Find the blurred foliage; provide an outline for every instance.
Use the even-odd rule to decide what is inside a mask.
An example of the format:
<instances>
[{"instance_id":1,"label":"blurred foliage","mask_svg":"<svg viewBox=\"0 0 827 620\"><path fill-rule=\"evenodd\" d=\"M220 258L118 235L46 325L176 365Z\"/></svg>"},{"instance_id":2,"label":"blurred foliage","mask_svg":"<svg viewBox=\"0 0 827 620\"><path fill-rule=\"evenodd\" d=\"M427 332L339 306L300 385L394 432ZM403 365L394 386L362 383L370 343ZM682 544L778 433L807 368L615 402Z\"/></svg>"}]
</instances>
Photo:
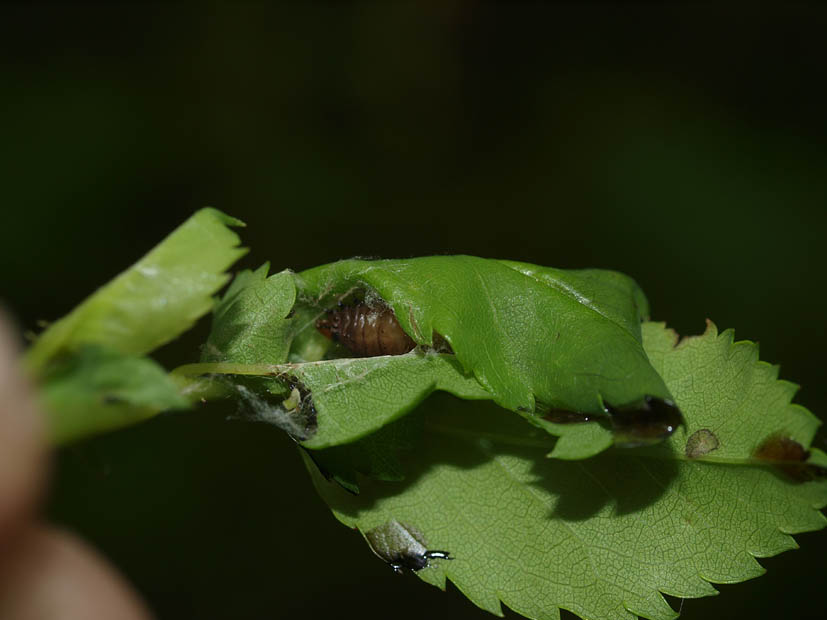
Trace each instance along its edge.
<instances>
[{"instance_id":1,"label":"blurred foliage","mask_svg":"<svg viewBox=\"0 0 827 620\"><path fill-rule=\"evenodd\" d=\"M652 316L685 333L700 333L706 317L762 344L762 358L782 364L781 376L804 385L798 401L820 416L825 410L822 362L827 330L821 328L827 246L820 238L827 222L827 98L823 91L827 13L816 5L670 8L498 6L460 0L422 3L230 5L226 4L26 6L5 5L0 11L3 215L0 294L26 331L64 314L201 206L213 205L247 222L248 266L301 269L351 255L393 257L460 252L564 267L606 267L636 277L652 303ZM161 617L250 618L290 613L321 614L358 604L364 617L386 616L389 602L416 595L417 605L394 607L394 615L415 617L425 613L481 617L469 603L389 574L356 536L347 536L316 498L290 443L274 429L225 419L229 411L214 410L165 416L135 428L71 447L60 454L50 505L51 516L88 536L131 577ZM684 603L684 617L774 616L793 603L799 615L817 615L824 536L801 536L802 549L764 562L770 573L757 581L725 588L722 597ZM168 366L197 359L207 325L157 355Z\"/></svg>"}]
</instances>

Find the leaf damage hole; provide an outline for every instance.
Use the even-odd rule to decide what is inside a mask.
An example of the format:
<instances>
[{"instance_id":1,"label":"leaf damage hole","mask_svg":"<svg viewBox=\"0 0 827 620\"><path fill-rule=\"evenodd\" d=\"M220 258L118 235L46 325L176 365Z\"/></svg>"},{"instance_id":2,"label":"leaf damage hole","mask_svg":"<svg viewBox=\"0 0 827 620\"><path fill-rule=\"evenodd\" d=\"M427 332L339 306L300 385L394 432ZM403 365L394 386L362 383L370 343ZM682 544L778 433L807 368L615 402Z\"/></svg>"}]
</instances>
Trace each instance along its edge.
<instances>
[{"instance_id":1,"label":"leaf damage hole","mask_svg":"<svg viewBox=\"0 0 827 620\"><path fill-rule=\"evenodd\" d=\"M606 403L606 409L610 416L615 445L621 447L636 447L649 445L662 441L672 435L678 427L685 424L683 417L679 409L671 400L659 398L647 395L641 402L617 408Z\"/></svg>"},{"instance_id":2,"label":"leaf damage hole","mask_svg":"<svg viewBox=\"0 0 827 620\"><path fill-rule=\"evenodd\" d=\"M668 400L646 395L640 402L617 407L605 403L605 415L597 415L553 408L543 412L542 418L547 421L561 425L578 424L595 421L612 432L615 444L619 447L636 447L654 444L667 438L674 433L678 426L684 425L682 414L675 404Z\"/></svg>"},{"instance_id":3,"label":"leaf damage hole","mask_svg":"<svg viewBox=\"0 0 827 620\"><path fill-rule=\"evenodd\" d=\"M253 384L246 381L230 381L225 377L218 378L237 394L239 401L243 405L242 412L237 418L274 425L284 431L293 439L298 442L304 441L312 436L317 431L317 415L310 391L294 378L282 374L275 377L284 385L289 392L286 398L281 394L272 393L269 387L265 388L258 384Z\"/></svg>"},{"instance_id":4,"label":"leaf damage hole","mask_svg":"<svg viewBox=\"0 0 827 620\"><path fill-rule=\"evenodd\" d=\"M291 416L300 430L300 434L291 436L298 441L303 441L314 435L318 428L317 413L311 392L302 382L292 375L285 373L277 377L285 382L290 392L288 397L281 403L287 414Z\"/></svg>"},{"instance_id":5,"label":"leaf damage hole","mask_svg":"<svg viewBox=\"0 0 827 620\"><path fill-rule=\"evenodd\" d=\"M716 435L708 429L704 428L697 431L692 434L687 441L685 449L686 457L690 459L697 459L719 448L720 443Z\"/></svg>"},{"instance_id":6,"label":"leaf damage hole","mask_svg":"<svg viewBox=\"0 0 827 620\"><path fill-rule=\"evenodd\" d=\"M596 419L596 416L562 409L551 409L543 413L541 417L547 421L557 424L576 424L588 422Z\"/></svg>"},{"instance_id":7,"label":"leaf damage hole","mask_svg":"<svg viewBox=\"0 0 827 620\"><path fill-rule=\"evenodd\" d=\"M391 520L366 532L364 536L373 553L390 565L396 573L401 574L405 568L415 572L427 567L431 559L453 559L448 551L433 550L427 549L427 543L423 534L413 526L395 520Z\"/></svg>"}]
</instances>

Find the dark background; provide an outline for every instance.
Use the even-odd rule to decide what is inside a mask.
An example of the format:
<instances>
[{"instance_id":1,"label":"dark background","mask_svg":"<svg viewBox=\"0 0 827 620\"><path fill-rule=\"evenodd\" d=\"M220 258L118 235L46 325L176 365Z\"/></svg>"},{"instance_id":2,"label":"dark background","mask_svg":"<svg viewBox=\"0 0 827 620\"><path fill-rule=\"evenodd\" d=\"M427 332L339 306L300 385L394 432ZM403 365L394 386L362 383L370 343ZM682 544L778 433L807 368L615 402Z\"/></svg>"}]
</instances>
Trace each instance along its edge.
<instances>
[{"instance_id":1,"label":"dark background","mask_svg":"<svg viewBox=\"0 0 827 620\"><path fill-rule=\"evenodd\" d=\"M648 293L654 316L686 335L702 331L707 317L761 343L763 359L783 363L781 376L804 385L797 400L820 416L826 405L823 384L827 179L826 12L813 6L714 8L492 6L470 1L366 4L345 8L322 5L96 5L0 9L0 177L3 183L1 295L25 330L60 315L137 258L197 208L212 205L247 221L245 267L271 261L275 270L304 268L348 256L404 257L436 253L467 253L565 267L607 267L630 273ZM336 523L314 492L291 443L274 428L227 420L227 410L169 416L61 450L48 507L52 519L80 531L126 572L161 618L250 618L351 613L372 617L486 617L454 591L444 594L411 578L397 578L369 553L359 537ZM799 535L803 548L763 562L770 574L746 584L722 587L722 597L685 602L685 618L820 616L825 535ZM196 359L208 325L158 353L168 367Z\"/></svg>"}]
</instances>

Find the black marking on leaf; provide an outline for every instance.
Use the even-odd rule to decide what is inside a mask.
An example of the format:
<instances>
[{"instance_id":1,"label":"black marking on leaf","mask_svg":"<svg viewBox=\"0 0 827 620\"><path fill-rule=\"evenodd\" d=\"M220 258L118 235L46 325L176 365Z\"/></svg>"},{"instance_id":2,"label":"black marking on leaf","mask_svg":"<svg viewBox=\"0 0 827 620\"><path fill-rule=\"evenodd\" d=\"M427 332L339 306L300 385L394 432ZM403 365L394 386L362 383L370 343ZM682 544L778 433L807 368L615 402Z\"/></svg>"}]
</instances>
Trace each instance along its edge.
<instances>
[{"instance_id":1,"label":"black marking on leaf","mask_svg":"<svg viewBox=\"0 0 827 620\"><path fill-rule=\"evenodd\" d=\"M671 435L684 422L681 412L674 403L668 400L647 395L641 402L617 408L607 404L605 410L609 413L615 445L622 447L635 447L653 444L662 441Z\"/></svg>"},{"instance_id":2,"label":"black marking on leaf","mask_svg":"<svg viewBox=\"0 0 827 620\"><path fill-rule=\"evenodd\" d=\"M560 409L552 409L543 413L543 419L556 424L575 424L587 422L594 420L595 416L588 414L581 413Z\"/></svg>"},{"instance_id":3,"label":"black marking on leaf","mask_svg":"<svg viewBox=\"0 0 827 620\"><path fill-rule=\"evenodd\" d=\"M415 572L427 567L430 559L453 559L447 551L429 550L424 536L415 527L392 520L365 533L365 537L372 551L380 558L389 564L396 573L402 573L405 568Z\"/></svg>"},{"instance_id":4,"label":"black marking on leaf","mask_svg":"<svg viewBox=\"0 0 827 620\"><path fill-rule=\"evenodd\" d=\"M691 435L687 441L685 451L687 458L694 459L701 457L717 449L720 445L719 441L716 435L708 429L700 429Z\"/></svg>"}]
</instances>

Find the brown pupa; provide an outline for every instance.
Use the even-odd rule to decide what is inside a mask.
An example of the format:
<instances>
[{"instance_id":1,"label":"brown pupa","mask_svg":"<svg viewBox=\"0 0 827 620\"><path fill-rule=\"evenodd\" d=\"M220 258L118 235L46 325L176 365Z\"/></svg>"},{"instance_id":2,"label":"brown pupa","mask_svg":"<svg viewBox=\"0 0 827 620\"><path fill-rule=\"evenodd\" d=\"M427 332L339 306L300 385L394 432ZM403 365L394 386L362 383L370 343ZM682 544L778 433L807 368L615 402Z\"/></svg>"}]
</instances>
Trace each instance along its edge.
<instances>
[{"instance_id":1,"label":"brown pupa","mask_svg":"<svg viewBox=\"0 0 827 620\"><path fill-rule=\"evenodd\" d=\"M402 329L391 308L384 306L370 306L362 302L352 305L344 305L334 310L329 310L325 316L316 321L316 327L321 333L335 342L339 342L357 356L364 357L387 355L402 355L414 349L416 344Z\"/></svg>"}]
</instances>

